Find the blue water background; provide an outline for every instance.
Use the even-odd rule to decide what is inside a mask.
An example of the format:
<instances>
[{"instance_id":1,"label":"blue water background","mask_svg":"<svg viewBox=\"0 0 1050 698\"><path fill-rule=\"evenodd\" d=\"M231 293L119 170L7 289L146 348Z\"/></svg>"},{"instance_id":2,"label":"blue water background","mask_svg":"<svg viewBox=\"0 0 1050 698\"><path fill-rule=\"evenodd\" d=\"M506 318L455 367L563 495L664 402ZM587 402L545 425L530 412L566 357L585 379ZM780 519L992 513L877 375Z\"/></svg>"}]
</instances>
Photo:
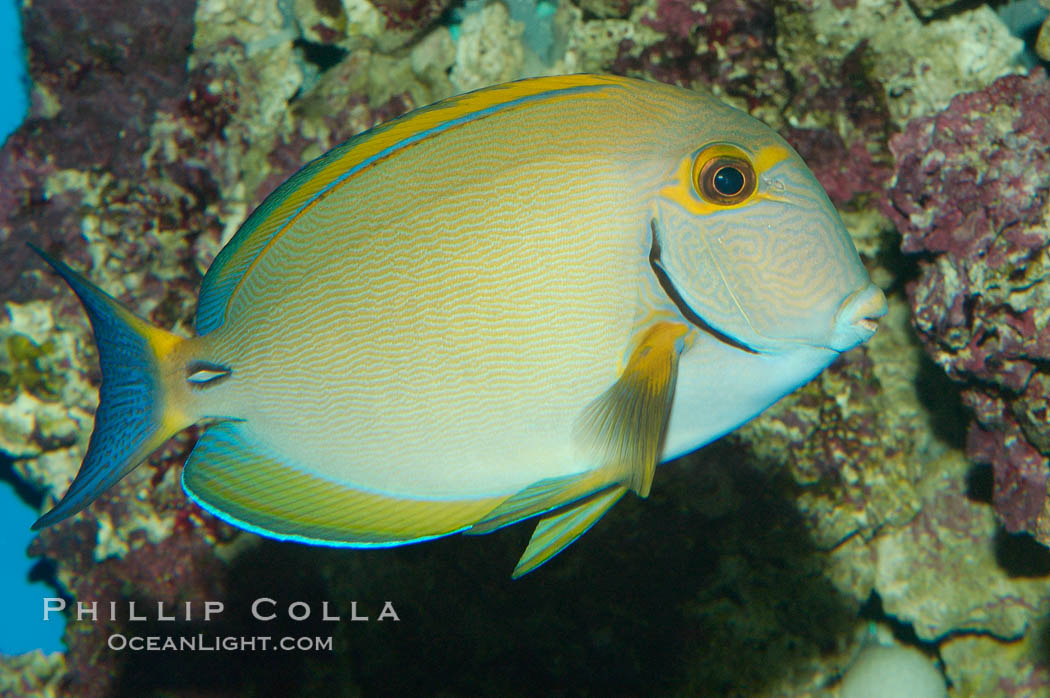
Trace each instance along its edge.
<instances>
[{"instance_id":1,"label":"blue water background","mask_svg":"<svg viewBox=\"0 0 1050 698\"><path fill-rule=\"evenodd\" d=\"M25 553L33 535L29 529L37 514L21 500L9 484L0 481L0 614L0 653L10 655L23 653L39 648L48 653L65 649L60 638L65 626L60 616L52 616L51 622L42 622L43 598L55 596L56 591L41 583L29 583L28 576L33 562ZM0 141L5 141L24 119L27 107L27 82L18 8L14 0L4 0L0 5L0 115Z\"/></svg>"}]
</instances>

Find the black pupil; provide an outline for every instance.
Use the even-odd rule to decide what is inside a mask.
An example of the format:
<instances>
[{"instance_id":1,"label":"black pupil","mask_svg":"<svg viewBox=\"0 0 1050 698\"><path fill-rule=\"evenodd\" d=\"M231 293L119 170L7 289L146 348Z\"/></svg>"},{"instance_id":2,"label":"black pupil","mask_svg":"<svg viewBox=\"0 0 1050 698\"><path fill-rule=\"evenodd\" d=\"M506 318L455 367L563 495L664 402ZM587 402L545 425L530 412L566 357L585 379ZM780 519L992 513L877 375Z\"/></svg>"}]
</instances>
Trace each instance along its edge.
<instances>
[{"instance_id":1,"label":"black pupil","mask_svg":"<svg viewBox=\"0 0 1050 698\"><path fill-rule=\"evenodd\" d=\"M713 178L713 186L718 193L724 196L732 196L737 194L743 189L745 180L742 172L734 166L722 166L715 174Z\"/></svg>"}]
</instances>

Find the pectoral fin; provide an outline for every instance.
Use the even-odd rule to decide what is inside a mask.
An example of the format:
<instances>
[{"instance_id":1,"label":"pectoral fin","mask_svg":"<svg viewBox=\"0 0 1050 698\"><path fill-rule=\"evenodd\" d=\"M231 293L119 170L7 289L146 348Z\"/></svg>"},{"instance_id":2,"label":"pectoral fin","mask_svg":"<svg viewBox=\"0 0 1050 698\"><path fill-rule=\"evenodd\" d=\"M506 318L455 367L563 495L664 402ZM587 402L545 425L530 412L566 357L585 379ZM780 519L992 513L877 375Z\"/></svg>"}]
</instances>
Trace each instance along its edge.
<instances>
[{"instance_id":1,"label":"pectoral fin","mask_svg":"<svg viewBox=\"0 0 1050 698\"><path fill-rule=\"evenodd\" d=\"M556 555L582 535L615 504L626 491L626 487L617 485L593 495L579 503L562 509L540 520L528 545L512 573L512 578L516 579L532 571Z\"/></svg>"},{"instance_id":2,"label":"pectoral fin","mask_svg":"<svg viewBox=\"0 0 1050 698\"><path fill-rule=\"evenodd\" d=\"M533 516L557 509L614 485L623 485L643 496L648 496L670 410L679 357L688 328L684 324L664 322L655 325L646 331L617 382L586 407L576 423L575 433L596 467L586 472L537 482L507 499L468 530L469 534L485 534Z\"/></svg>"},{"instance_id":3,"label":"pectoral fin","mask_svg":"<svg viewBox=\"0 0 1050 698\"><path fill-rule=\"evenodd\" d=\"M655 325L646 332L631 355L627 365L617 382L587 407L578 420L575 432L580 443L592 451L602 470L610 473L610 481L621 483L645 498L649 494L669 416L676 378L678 361L689 328L681 323L663 322Z\"/></svg>"},{"instance_id":4,"label":"pectoral fin","mask_svg":"<svg viewBox=\"0 0 1050 698\"><path fill-rule=\"evenodd\" d=\"M644 333L617 382L591 403L580 415L574 433L593 468L585 472L537 482L505 500L465 532L472 534L483 534L533 516L546 514L539 523L512 576L517 578L540 566L585 533L630 488L644 498L649 493L669 416L680 353L684 349L688 326L664 321L653 326Z\"/></svg>"}]
</instances>

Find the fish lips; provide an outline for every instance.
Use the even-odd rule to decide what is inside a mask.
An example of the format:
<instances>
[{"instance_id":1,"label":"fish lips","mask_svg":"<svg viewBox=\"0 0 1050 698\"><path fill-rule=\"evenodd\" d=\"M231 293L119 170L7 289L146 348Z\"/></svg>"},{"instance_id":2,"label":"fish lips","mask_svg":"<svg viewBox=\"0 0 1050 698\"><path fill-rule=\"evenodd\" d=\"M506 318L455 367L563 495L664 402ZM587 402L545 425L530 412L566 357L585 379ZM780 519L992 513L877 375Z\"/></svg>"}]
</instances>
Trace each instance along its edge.
<instances>
[{"instance_id":1,"label":"fish lips","mask_svg":"<svg viewBox=\"0 0 1050 698\"><path fill-rule=\"evenodd\" d=\"M856 291L845 298L836 313L832 324L831 333L826 346L834 351L843 352L865 342L876 332L879 318L883 317L888 311L887 300L882 290L872 282Z\"/></svg>"}]
</instances>

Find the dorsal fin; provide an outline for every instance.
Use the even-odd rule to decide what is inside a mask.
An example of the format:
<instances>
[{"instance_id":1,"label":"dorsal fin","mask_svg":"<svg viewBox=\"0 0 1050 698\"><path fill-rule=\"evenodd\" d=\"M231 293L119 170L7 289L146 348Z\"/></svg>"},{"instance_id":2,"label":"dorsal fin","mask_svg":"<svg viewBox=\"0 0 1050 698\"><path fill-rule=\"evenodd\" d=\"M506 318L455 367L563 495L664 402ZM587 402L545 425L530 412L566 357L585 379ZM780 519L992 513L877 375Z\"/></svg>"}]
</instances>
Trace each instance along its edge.
<instances>
[{"instance_id":1,"label":"dorsal fin","mask_svg":"<svg viewBox=\"0 0 1050 698\"><path fill-rule=\"evenodd\" d=\"M482 89L436 103L380 125L354 137L311 162L273 191L251 215L217 256L204 278L198 302L196 329L201 336L223 325L227 308L242 280L270 243L300 215L334 188L352 179L356 174L410 146L466 123L530 103L623 85L631 79L613 76L574 75L528 79Z\"/></svg>"}]
</instances>

